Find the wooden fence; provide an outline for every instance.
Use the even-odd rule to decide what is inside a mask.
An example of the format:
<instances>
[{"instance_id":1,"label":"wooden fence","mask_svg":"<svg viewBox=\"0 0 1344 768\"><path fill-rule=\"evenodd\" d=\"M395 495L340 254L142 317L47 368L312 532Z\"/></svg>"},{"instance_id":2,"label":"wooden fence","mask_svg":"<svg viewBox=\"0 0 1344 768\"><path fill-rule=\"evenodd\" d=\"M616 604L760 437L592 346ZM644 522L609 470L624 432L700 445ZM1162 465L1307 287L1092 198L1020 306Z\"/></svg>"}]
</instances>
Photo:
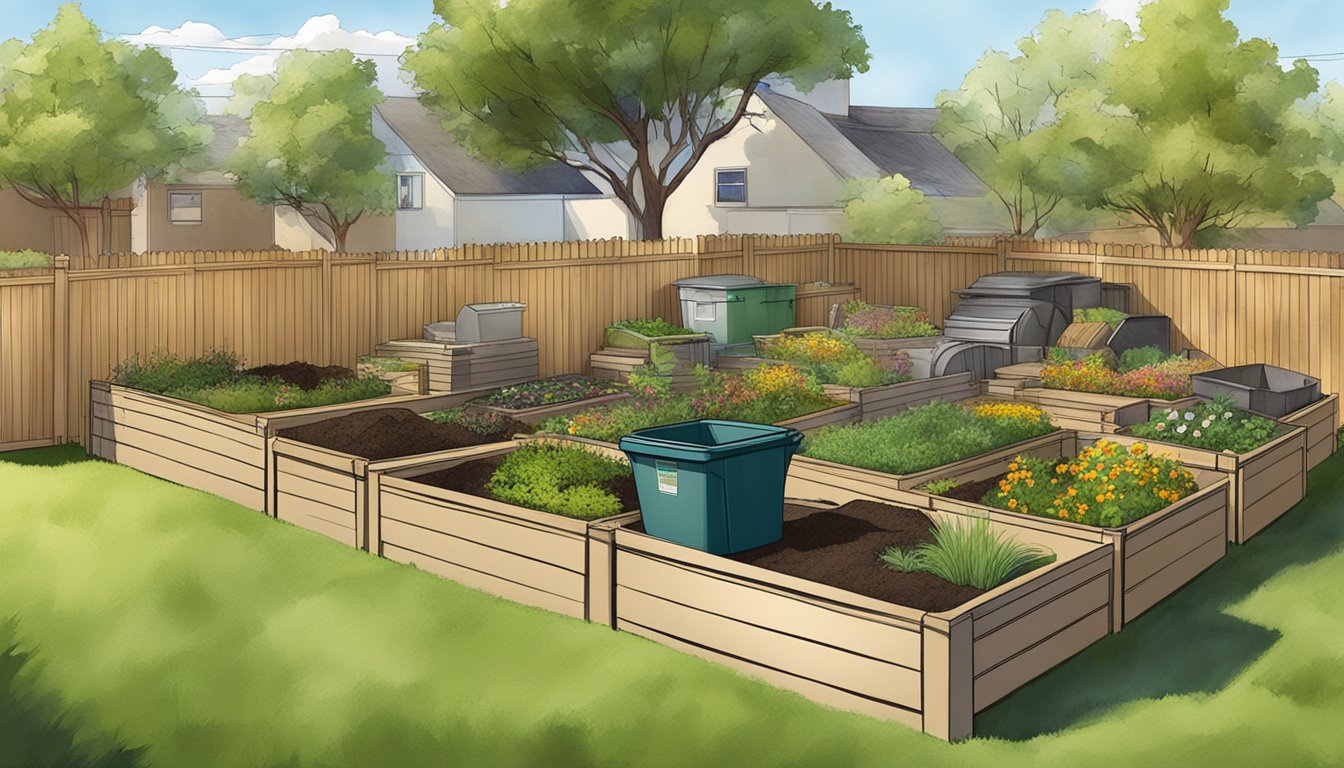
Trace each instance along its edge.
<instances>
[{"instance_id":1,"label":"wooden fence","mask_svg":"<svg viewBox=\"0 0 1344 768\"><path fill-rule=\"evenodd\" d=\"M506 300L525 301L524 332L539 339L542 375L585 370L589 353L599 345L604 325L625 316L680 316L672 280L701 274L746 273L779 282L853 282L867 301L924 306L941 320L956 302L953 291L990 272L1006 269L1080 272L1134 285L1134 309L1171 315L1182 345L1203 349L1227 365L1262 361L1317 375L1332 393L1344 379L1344 254L1185 250L1066 242L968 241L945 246L899 246L844 243L834 236L726 236L649 242L604 241L478 246L423 252L352 254L269 252L168 253L60 258L53 269L0 273L0 451L83 438L88 414L88 380L108 377L116 362L161 348L188 356L214 348L231 349L254 365L298 360L349 365L383 341L417 336L426 322L452 318L463 303Z\"/></svg>"}]
</instances>

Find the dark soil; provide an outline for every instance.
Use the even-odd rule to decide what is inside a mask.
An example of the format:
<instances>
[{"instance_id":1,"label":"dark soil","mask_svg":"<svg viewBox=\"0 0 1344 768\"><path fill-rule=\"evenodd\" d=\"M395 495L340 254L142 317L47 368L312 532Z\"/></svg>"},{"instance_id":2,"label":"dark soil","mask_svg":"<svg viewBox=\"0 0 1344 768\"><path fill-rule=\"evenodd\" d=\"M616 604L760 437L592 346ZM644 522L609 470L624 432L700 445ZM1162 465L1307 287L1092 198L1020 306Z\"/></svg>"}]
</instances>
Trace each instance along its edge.
<instances>
[{"instance_id":1,"label":"dark soil","mask_svg":"<svg viewBox=\"0 0 1344 768\"><path fill-rule=\"evenodd\" d=\"M496 456L466 462L454 467L411 478L416 482L490 499L496 498L488 491L488 484L493 474L503 462L503 456ZM620 500L623 511L636 511L639 507L639 501L633 476L613 478L601 487L614 495Z\"/></svg>"},{"instance_id":2,"label":"dark soil","mask_svg":"<svg viewBox=\"0 0 1344 768\"><path fill-rule=\"evenodd\" d=\"M357 375L355 371L341 366L317 366L307 363L295 361L287 363L259 366L242 371L242 375L268 379L277 378L292 386L307 390L315 389L325 382L356 379Z\"/></svg>"},{"instance_id":3,"label":"dark soil","mask_svg":"<svg viewBox=\"0 0 1344 768\"><path fill-rule=\"evenodd\" d=\"M962 484L939 495L947 498L976 503L980 503L987 493L993 490L997 490L1000 482L1007 475L999 475L988 479Z\"/></svg>"},{"instance_id":4,"label":"dark soil","mask_svg":"<svg viewBox=\"0 0 1344 768\"><path fill-rule=\"evenodd\" d=\"M982 594L984 590L953 584L931 574L899 572L886 567L877 556L888 547L911 548L933 540L931 520L920 511L869 501L856 501L834 508L820 509L789 504L785 504L783 538L776 543L728 556L733 560L919 610L938 612L952 609Z\"/></svg>"},{"instance_id":5,"label":"dark soil","mask_svg":"<svg viewBox=\"0 0 1344 768\"><path fill-rule=\"evenodd\" d=\"M433 422L406 408L387 408L357 412L321 421L280 430L279 436L305 443L359 456L372 460L388 459L507 440L515 434L532 432L533 427L505 418L495 433L482 435L455 424Z\"/></svg>"}]
</instances>

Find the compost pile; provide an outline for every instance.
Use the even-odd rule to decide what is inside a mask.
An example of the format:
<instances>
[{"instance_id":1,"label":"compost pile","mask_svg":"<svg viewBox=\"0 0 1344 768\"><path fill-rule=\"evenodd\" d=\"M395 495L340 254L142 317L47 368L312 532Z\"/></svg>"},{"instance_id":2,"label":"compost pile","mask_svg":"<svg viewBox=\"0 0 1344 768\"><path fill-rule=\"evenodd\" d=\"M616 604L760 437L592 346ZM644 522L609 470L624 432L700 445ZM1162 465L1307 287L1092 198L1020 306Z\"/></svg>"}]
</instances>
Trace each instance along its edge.
<instances>
[{"instance_id":1,"label":"compost pile","mask_svg":"<svg viewBox=\"0 0 1344 768\"><path fill-rule=\"evenodd\" d=\"M495 498L488 489L490 480L503 461L503 457L495 456L470 461L448 469L440 470L413 478L416 482L440 488L491 499ZM601 487L620 499L622 509L627 512L639 510L639 500L633 475L613 478L603 483Z\"/></svg>"},{"instance_id":2,"label":"compost pile","mask_svg":"<svg viewBox=\"0 0 1344 768\"><path fill-rule=\"evenodd\" d=\"M356 379L356 371L340 366L317 366L309 363L294 361L288 363L259 366L241 371L240 376L252 376L264 379L278 379L289 385L306 390L315 389L327 381L340 381Z\"/></svg>"},{"instance_id":3,"label":"compost pile","mask_svg":"<svg viewBox=\"0 0 1344 768\"><path fill-rule=\"evenodd\" d=\"M728 556L733 560L920 610L938 612L952 609L982 594L985 590L953 584L929 573L895 571L884 566L877 556L888 547L911 549L923 543L933 543L933 522L920 511L869 501L853 501L842 506L825 510L785 504L783 538L776 543Z\"/></svg>"},{"instance_id":4,"label":"compost pile","mask_svg":"<svg viewBox=\"0 0 1344 768\"><path fill-rule=\"evenodd\" d=\"M500 419L495 432L481 434L456 424L433 422L406 408L387 408L357 412L321 421L280 430L279 436L300 442L375 460L395 458L507 440L515 434L531 432L533 428L511 419Z\"/></svg>"}]
</instances>

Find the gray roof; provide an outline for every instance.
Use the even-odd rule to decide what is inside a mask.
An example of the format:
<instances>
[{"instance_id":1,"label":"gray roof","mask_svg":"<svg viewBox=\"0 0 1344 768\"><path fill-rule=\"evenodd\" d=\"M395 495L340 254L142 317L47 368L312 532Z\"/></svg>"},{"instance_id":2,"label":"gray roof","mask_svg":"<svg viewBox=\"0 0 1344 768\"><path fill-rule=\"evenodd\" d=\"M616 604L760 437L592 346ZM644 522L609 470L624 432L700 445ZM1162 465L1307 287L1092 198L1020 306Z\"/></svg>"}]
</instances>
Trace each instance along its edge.
<instances>
[{"instance_id":1,"label":"gray roof","mask_svg":"<svg viewBox=\"0 0 1344 768\"><path fill-rule=\"evenodd\" d=\"M388 97L377 109L389 126L411 149L419 160L454 193L460 195L542 195L547 194L598 195L600 191L577 170L559 163L553 163L524 172L518 172L475 158L452 138L435 114L413 97Z\"/></svg>"},{"instance_id":2,"label":"gray roof","mask_svg":"<svg viewBox=\"0 0 1344 768\"><path fill-rule=\"evenodd\" d=\"M845 179L899 174L910 180L912 186L930 196L947 197L981 197L989 192L984 184L930 132L939 115L936 109L897 108L855 106L850 108L848 117L825 115L806 103L762 88L756 93L772 111Z\"/></svg>"}]
</instances>

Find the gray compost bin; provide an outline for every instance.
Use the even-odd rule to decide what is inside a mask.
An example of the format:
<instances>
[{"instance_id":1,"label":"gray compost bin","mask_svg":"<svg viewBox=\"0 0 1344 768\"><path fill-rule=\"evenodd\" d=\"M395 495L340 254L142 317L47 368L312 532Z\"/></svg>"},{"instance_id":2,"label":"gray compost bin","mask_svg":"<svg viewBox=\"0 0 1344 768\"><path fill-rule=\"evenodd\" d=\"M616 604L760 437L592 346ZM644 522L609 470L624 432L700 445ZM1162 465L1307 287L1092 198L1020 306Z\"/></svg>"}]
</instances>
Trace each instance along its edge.
<instances>
[{"instance_id":1,"label":"gray compost bin","mask_svg":"<svg viewBox=\"0 0 1344 768\"><path fill-rule=\"evenodd\" d=\"M1211 398L1220 395L1232 395L1240 408L1273 417L1283 417L1321 399L1319 379L1282 368L1260 364L1251 364L1192 374L1194 394L1204 398Z\"/></svg>"},{"instance_id":2,"label":"gray compost bin","mask_svg":"<svg viewBox=\"0 0 1344 768\"><path fill-rule=\"evenodd\" d=\"M521 315L527 304L515 302L496 302L464 305L459 312L455 322L436 322L424 326L424 337L429 340L451 343L476 343L509 340L523 337Z\"/></svg>"},{"instance_id":3,"label":"gray compost bin","mask_svg":"<svg viewBox=\"0 0 1344 768\"><path fill-rule=\"evenodd\" d=\"M1054 344L1070 323L1070 318L1055 304L1039 300L1016 298L964 298L956 305L944 324L944 334L950 341L979 342L1013 346L1043 348Z\"/></svg>"},{"instance_id":4,"label":"gray compost bin","mask_svg":"<svg viewBox=\"0 0 1344 768\"><path fill-rule=\"evenodd\" d=\"M1100 279L1075 273L1009 272L999 272L980 277L967 288L955 291L958 296L965 298L1016 298L1050 302L1060 307L1071 321L1074 309L1101 306L1102 288Z\"/></svg>"},{"instance_id":5,"label":"gray compost bin","mask_svg":"<svg viewBox=\"0 0 1344 768\"><path fill-rule=\"evenodd\" d=\"M1025 351L999 344L964 342L949 342L933 350L930 365L931 375L936 377L966 372L970 372L975 380L992 379L999 368L1021 362L1031 362L1027 360L1015 359Z\"/></svg>"},{"instance_id":6,"label":"gray compost bin","mask_svg":"<svg viewBox=\"0 0 1344 768\"><path fill-rule=\"evenodd\" d=\"M1156 345L1164 354L1171 355L1171 319L1164 315L1131 315L1122 320L1106 345L1118 355L1127 350Z\"/></svg>"}]
</instances>

